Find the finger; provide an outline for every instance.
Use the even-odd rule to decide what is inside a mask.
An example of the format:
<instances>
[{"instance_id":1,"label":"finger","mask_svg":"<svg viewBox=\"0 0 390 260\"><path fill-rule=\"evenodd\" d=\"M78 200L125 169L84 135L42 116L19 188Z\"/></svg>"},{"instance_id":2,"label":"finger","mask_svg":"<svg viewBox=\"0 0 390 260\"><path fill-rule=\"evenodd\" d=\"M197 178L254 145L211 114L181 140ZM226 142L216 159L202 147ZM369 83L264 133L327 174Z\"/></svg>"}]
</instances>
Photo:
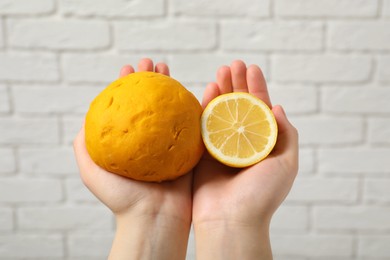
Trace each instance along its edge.
<instances>
[{"instance_id":1,"label":"finger","mask_svg":"<svg viewBox=\"0 0 390 260\"><path fill-rule=\"evenodd\" d=\"M272 109L272 111L274 115L278 125L278 131L279 133L283 133L291 131L292 127L293 129L294 127L288 119L286 114L282 106L280 105L275 105Z\"/></svg>"},{"instance_id":2,"label":"finger","mask_svg":"<svg viewBox=\"0 0 390 260\"><path fill-rule=\"evenodd\" d=\"M249 92L259 98L263 101L270 107L272 107L272 106L269 95L266 82L263 74L260 68L256 65L252 65L248 67L247 72L247 81Z\"/></svg>"},{"instance_id":3,"label":"finger","mask_svg":"<svg viewBox=\"0 0 390 260\"><path fill-rule=\"evenodd\" d=\"M134 73L134 68L130 65L126 65L121 68L119 77L123 77L129 74Z\"/></svg>"},{"instance_id":4,"label":"finger","mask_svg":"<svg viewBox=\"0 0 390 260\"><path fill-rule=\"evenodd\" d=\"M232 81L233 91L236 92L248 92L248 88L246 78L246 66L244 62L240 60L237 60L232 62L231 67Z\"/></svg>"},{"instance_id":5,"label":"finger","mask_svg":"<svg viewBox=\"0 0 390 260\"><path fill-rule=\"evenodd\" d=\"M204 92L202 103L202 107L205 108L210 101L219 95L220 95L219 88L217 84L213 82L214 83L209 83L206 88Z\"/></svg>"},{"instance_id":6,"label":"finger","mask_svg":"<svg viewBox=\"0 0 390 260\"><path fill-rule=\"evenodd\" d=\"M159 63L157 64L156 64L155 68L155 72L157 72L168 76L170 75L169 68L165 63Z\"/></svg>"},{"instance_id":7,"label":"finger","mask_svg":"<svg viewBox=\"0 0 390 260\"><path fill-rule=\"evenodd\" d=\"M296 128L291 124L286 115L283 108L279 105L275 105L272 109L276 119L278 126L278 137L276 145L273 152L279 155L287 162L293 171L298 171L298 151L299 147L298 136L298 132Z\"/></svg>"},{"instance_id":8,"label":"finger","mask_svg":"<svg viewBox=\"0 0 390 260\"><path fill-rule=\"evenodd\" d=\"M138 66L138 71L153 71L153 61L151 59L147 58L144 58L140 60Z\"/></svg>"},{"instance_id":9,"label":"finger","mask_svg":"<svg viewBox=\"0 0 390 260\"><path fill-rule=\"evenodd\" d=\"M222 94L228 93L232 92L233 88L232 87L232 78L231 71L230 67L226 66L223 66L219 68L217 72L217 84L219 87L219 92Z\"/></svg>"}]
</instances>

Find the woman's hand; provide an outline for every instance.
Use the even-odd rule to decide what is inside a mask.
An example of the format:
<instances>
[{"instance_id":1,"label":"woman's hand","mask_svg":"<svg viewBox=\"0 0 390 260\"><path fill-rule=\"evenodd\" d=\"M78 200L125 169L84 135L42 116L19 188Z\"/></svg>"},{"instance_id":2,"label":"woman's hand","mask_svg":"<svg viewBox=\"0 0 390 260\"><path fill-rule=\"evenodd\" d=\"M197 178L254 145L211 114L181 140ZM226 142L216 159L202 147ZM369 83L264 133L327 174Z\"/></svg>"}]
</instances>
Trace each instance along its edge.
<instances>
[{"instance_id":1,"label":"woman's hand","mask_svg":"<svg viewBox=\"0 0 390 260\"><path fill-rule=\"evenodd\" d=\"M248 92L263 100L272 110L276 118L279 130L277 143L271 154L261 162L250 167L242 169L231 168L221 164L206 153L201 160L194 171L193 219L198 259L271 259L272 255L269 243L269 226L272 215L286 197L292 185L298 170L298 136L297 131L289 122L281 106L272 107L264 77L259 67L252 65L248 67L241 61L234 61L230 67L224 66L219 69L217 75L217 83L210 83L206 88L203 100L204 107L214 98L221 94L232 92Z\"/></svg>"},{"instance_id":2,"label":"woman's hand","mask_svg":"<svg viewBox=\"0 0 390 260\"><path fill-rule=\"evenodd\" d=\"M82 180L89 190L114 213L117 223L117 229L109 259L185 259L188 237L191 223L192 205L192 172L173 181L158 183L142 182L133 180L108 172L96 165L90 157L86 149L85 142L84 128L83 126L74 141L74 149ZM154 68L152 60L142 59L138 66L138 71L155 71L169 76L169 68L165 63L159 63ZM121 70L120 75L122 77L134 72L134 67L125 65Z\"/></svg>"}]
</instances>

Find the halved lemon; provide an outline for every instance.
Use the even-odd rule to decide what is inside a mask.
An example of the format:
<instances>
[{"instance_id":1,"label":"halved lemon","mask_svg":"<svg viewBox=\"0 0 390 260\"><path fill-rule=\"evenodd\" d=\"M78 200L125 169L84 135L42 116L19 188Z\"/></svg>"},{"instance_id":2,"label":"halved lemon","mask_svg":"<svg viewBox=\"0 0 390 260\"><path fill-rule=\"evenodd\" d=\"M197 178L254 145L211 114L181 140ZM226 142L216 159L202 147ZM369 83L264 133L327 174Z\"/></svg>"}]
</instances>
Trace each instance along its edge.
<instances>
[{"instance_id":1,"label":"halved lemon","mask_svg":"<svg viewBox=\"0 0 390 260\"><path fill-rule=\"evenodd\" d=\"M238 168L250 166L266 158L272 150L276 143L278 130L275 118L269 107L263 101L248 93L236 92L218 96L209 103L203 112L201 119L201 131L203 140L208 151L213 157L222 163L229 166Z\"/></svg>"}]
</instances>

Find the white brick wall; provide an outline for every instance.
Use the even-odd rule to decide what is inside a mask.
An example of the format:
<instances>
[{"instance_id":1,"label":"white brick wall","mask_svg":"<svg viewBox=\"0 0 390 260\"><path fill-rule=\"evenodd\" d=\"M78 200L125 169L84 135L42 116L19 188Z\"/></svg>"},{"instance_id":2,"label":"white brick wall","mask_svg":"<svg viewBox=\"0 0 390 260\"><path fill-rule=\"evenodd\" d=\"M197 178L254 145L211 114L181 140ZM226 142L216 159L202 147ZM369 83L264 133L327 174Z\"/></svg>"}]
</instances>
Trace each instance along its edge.
<instances>
[{"instance_id":1,"label":"white brick wall","mask_svg":"<svg viewBox=\"0 0 390 260\"><path fill-rule=\"evenodd\" d=\"M372 69L372 60L368 55L332 54L317 54L297 55L279 55L273 56L271 62L272 80L285 83L296 82L323 83L350 83L363 82L368 80Z\"/></svg>"},{"instance_id":2,"label":"white brick wall","mask_svg":"<svg viewBox=\"0 0 390 260\"><path fill-rule=\"evenodd\" d=\"M248 17L265 17L269 16L269 8L270 2L269 0L259 1L241 0L243 1L225 0L214 0L216 1L199 0L189 1L173 0L172 8L175 14L178 14L190 16L207 16L205 17L214 16L232 16L239 17L243 16Z\"/></svg>"},{"instance_id":3,"label":"white brick wall","mask_svg":"<svg viewBox=\"0 0 390 260\"><path fill-rule=\"evenodd\" d=\"M306 51L321 50L323 46L323 42L322 23L314 22L291 22L293 21L275 22L271 21L259 22L228 21L221 24L221 41L222 49L228 51L240 50L263 51Z\"/></svg>"},{"instance_id":4,"label":"white brick wall","mask_svg":"<svg viewBox=\"0 0 390 260\"><path fill-rule=\"evenodd\" d=\"M4 41L3 26L3 22L4 21L0 20L0 48L1 50L4 46Z\"/></svg>"},{"instance_id":5,"label":"white brick wall","mask_svg":"<svg viewBox=\"0 0 390 260\"><path fill-rule=\"evenodd\" d=\"M2 246L2 258L7 259L24 259L28 258L35 259L55 259L55 257L61 257L65 256L64 248L63 243L63 236L57 233L51 234L12 234L8 235L0 234L0 243Z\"/></svg>"},{"instance_id":6,"label":"white brick wall","mask_svg":"<svg viewBox=\"0 0 390 260\"><path fill-rule=\"evenodd\" d=\"M11 50L9 51L0 53L0 80L5 81L15 81L13 82L23 81L28 83L37 81L50 82L57 81L59 78L59 72L58 63L56 59L56 55L54 53L42 52L32 52L34 51L27 52L23 51L17 52Z\"/></svg>"},{"instance_id":7,"label":"white brick wall","mask_svg":"<svg viewBox=\"0 0 390 260\"><path fill-rule=\"evenodd\" d=\"M114 22L114 37L115 47L122 51L183 51L208 50L216 46L216 25L214 22L202 21L182 21L178 22L170 20L165 20L161 21L156 21L155 23L148 21Z\"/></svg>"},{"instance_id":8,"label":"white brick wall","mask_svg":"<svg viewBox=\"0 0 390 260\"><path fill-rule=\"evenodd\" d=\"M329 24L329 34L330 48L337 50L389 50L390 46L388 43L390 40L390 30L388 29L390 26L390 22L376 21L365 21L363 22L333 22Z\"/></svg>"},{"instance_id":9,"label":"white brick wall","mask_svg":"<svg viewBox=\"0 0 390 260\"><path fill-rule=\"evenodd\" d=\"M13 173L16 169L16 167L15 156L12 148L1 148L0 151L0 163L1 167L0 170L0 174L9 173Z\"/></svg>"},{"instance_id":10,"label":"white brick wall","mask_svg":"<svg viewBox=\"0 0 390 260\"><path fill-rule=\"evenodd\" d=\"M35 18L29 19L12 19L8 20L7 29L9 33L8 36L9 37L8 42L11 47L19 48L23 49L28 48L34 49L73 50L87 50L102 49L108 47L110 41L109 36L108 24L100 21L91 21L68 19L59 21L48 18L39 19Z\"/></svg>"},{"instance_id":11,"label":"white brick wall","mask_svg":"<svg viewBox=\"0 0 390 260\"><path fill-rule=\"evenodd\" d=\"M55 8L55 2L52 0L32 0L27 2L23 0L2 0L0 3L0 13L6 15L41 15L48 14L53 12Z\"/></svg>"},{"instance_id":12,"label":"white brick wall","mask_svg":"<svg viewBox=\"0 0 390 260\"><path fill-rule=\"evenodd\" d=\"M247 63L250 64L254 63L260 66L264 67L266 75L267 71L266 59L264 55L251 54L249 55L244 53L242 54L229 54L231 53L223 54L217 53L205 54L200 54L195 55L185 54L173 54L167 62L171 65L172 75L180 81L184 83L203 83L203 85L211 81L215 81L216 70L223 64L228 64L234 59L238 56ZM193 68L197 68L196 70Z\"/></svg>"},{"instance_id":13,"label":"white brick wall","mask_svg":"<svg viewBox=\"0 0 390 260\"><path fill-rule=\"evenodd\" d=\"M58 177L62 175L72 175L79 170L74 159L73 150L71 147L45 148L41 148L20 148L19 151L20 166L20 170L23 174L30 175L30 174L37 175L54 175Z\"/></svg>"},{"instance_id":14,"label":"white brick wall","mask_svg":"<svg viewBox=\"0 0 390 260\"><path fill-rule=\"evenodd\" d=\"M78 16L82 17L95 16L110 18L137 18L158 16L162 16L164 13L164 0L151 0L147 1L137 0L132 1L122 0L102 0L98 1L92 0L60 0L61 9L59 13L69 16Z\"/></svg>"},{"instance_id":15,"label":"white brick wall","mask_svg":"<svg viewBox=\"0 0 390 260\"><path fill-rule=\"evenodd\" d=\"M390 55L382 55L378 57L378 79L379 81L388 82L390 81L390 70L388 69L390 66ZM388 5L390 6L390 4ZM390 7L388 8L390 9Z\"/></svg>"},{"instance_id":16,"label":"white brick wall","mask_svg":"<svg viewBox=\"0 0 390 260\"><path fill-rule=\"evenodd\" d=\"M4 85L0 85L0 113L8 113L10 110L10 104L8 90L6 86Z\"/></svg>"},{"instance_id":17,"label":"white brick wall","mask_svg":"<svg viewBox=\"0 0 390 260\"><path fill-rule=\"evenodd\" d=\"M13 203L19 203L42 202L60 202L63 198L63 194L61 182L60 180L42 179L18 179L2 178L0 181L0 202Z\"/></svg>"},{"instance_id":18,"label":"white brick wall","mask_svg":"<svg viewBox=\"0 0 390 260\"><path fill-rule=\"evenodd\" d=\"M337 18L362 17L373 17L377 14L378 3L377 1L367 0L275 0L275 13L280 16L287 17L297 17L322 18L326 17Z\"/></svg>"},{"instance_id":19,"label":"white brick wall","mask_svg":"<svg viewBox=\"0 0 390 260\"><path fill-rule=\"evenodd\" d=\"M382 13L384 17L390 17L390 1L388 0L384 0L383 3L383 8Z\"/></svg>"},{"instance_id":20,"label":"white brick wall","mask_svg":"<svg viewBox=\"0 0 390 260\"><path fill-rule=\"evenodd\" d=\"M283 105L300 132L300 172L288 198L275 214L271 227L271 237L275 260L390 260L390 61L390 0L215 0L149 0L0 0L0 259L44 259L57 260L106 259L114 234L114 222L111 213L85 188L80 179L71 144L82 123L84 115L93 97L118 75L120 67L125 64L136 64L140 58L147 57L168 63L173 77L181 81L200 99L206 83L215 80L215 69L236 59L261 66L267 79L273 103ZM193 234L191 234L187 259L195 259Z\"/></svg>"},{"instance_id":21,"label":"white brick wall","mask_svg":"<svg viewBox=\"0 0 390 260\"><path fill-rule=\"evenodd\" d=\"M7 117L0 117L0 144L5 144L9 145L16 144L57 144L59 139L59 129L58 120L54 118L50 117L46 118L42 117L37 118L19 117L21 116L13 117Z\"/></svg>"},{"instance_id":22,"label":"white brick wall","mask_svg":"<svg viewBox=\"0 0 390 260\"><path fill-rule=\"evenodd\" d=\"M44 85L36 86L15 86L13 90L14 110L16 113L25 114L56 114L60 113L73 114L83 114L88 108L90 103L93 99L101 90L100 88L85 87L79 86L81 87L53 87L53 85L43 86Z\"/></svg>"}]
</instances>

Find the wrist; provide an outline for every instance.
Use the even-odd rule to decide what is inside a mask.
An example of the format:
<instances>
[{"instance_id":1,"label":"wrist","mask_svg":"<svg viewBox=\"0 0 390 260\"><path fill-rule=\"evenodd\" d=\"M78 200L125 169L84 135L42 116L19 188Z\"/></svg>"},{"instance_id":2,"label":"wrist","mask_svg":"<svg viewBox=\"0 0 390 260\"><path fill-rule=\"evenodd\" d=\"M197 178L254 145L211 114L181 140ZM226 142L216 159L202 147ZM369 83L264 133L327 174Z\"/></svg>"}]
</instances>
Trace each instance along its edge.
<instances>
[{"instance_id":1,"label":"wrist","mask_svg":"<svg viewBox=\"0 0 390 260\"><path fill-rule=\"evenodd\" d=\"M128 213L116 215L116 232L112 248L109 259L184 259L186 254L188 238L190 229L190 223L186 220L175 217L162 214L131 214Z\"/></svg>"},{"instance_id":2,"label":"wrist","mask_svg":"<svg viewBox=\"0 0 390 260\"><path fill-rule=\"evenodd\" d=\"M272 254L269 237L269 221L265 221L261 223L249 223L233 221L219 220L194 224L195 237L196 241L196 251L199 259L258 259L267 260L272 259Z\"/></svg>"}]
</instances>

